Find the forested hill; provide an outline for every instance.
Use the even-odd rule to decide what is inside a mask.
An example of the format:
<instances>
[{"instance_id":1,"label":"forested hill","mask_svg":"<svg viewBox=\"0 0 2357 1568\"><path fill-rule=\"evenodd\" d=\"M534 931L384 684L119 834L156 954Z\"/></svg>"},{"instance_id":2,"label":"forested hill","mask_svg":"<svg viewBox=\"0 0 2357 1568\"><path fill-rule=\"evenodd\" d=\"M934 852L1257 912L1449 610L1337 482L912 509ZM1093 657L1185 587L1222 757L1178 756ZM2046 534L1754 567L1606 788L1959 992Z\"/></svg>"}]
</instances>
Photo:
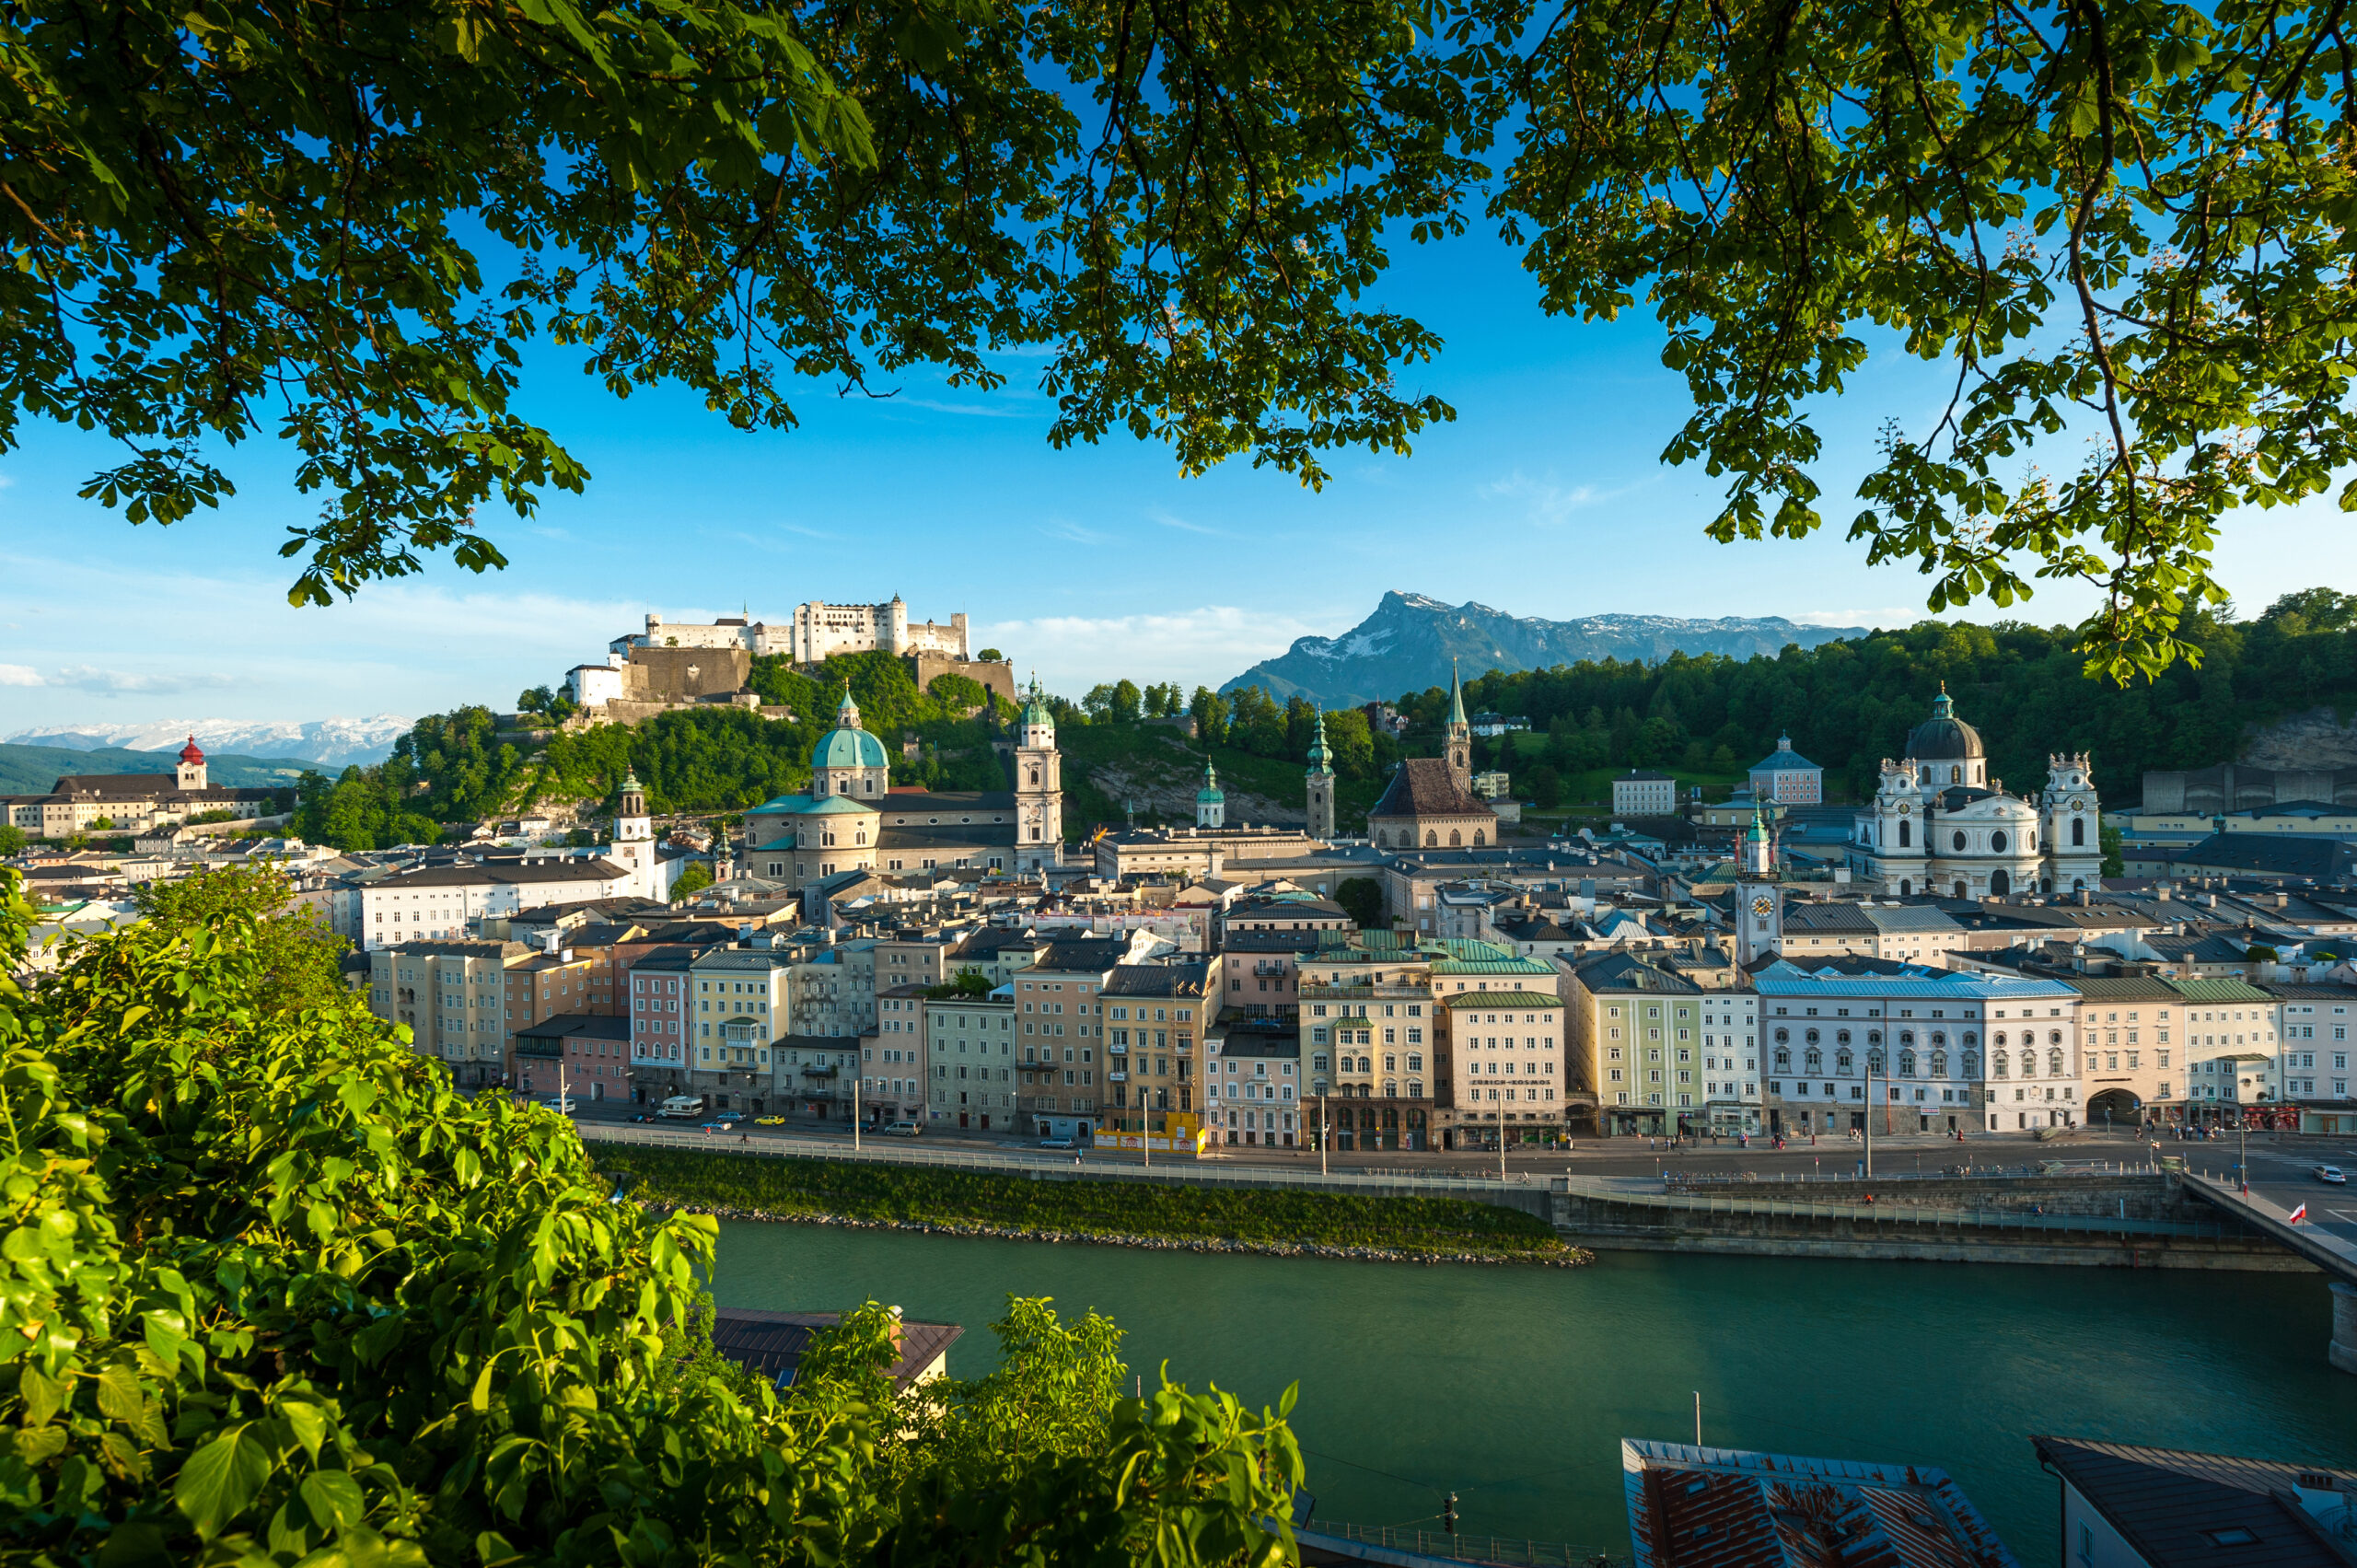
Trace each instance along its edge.
<instances>
[{"instance_id":1,"label":"forested hill","mask_svg":"<svg viewBox=\"0 0 2357 1568\"><path fill-rule=\"evenodd\" d=\"M1726 779L1772 749L1780 732L1828 770L1829 790L1852 798L1872 791L1880 759L1897 755L1943 683L1988 744L1996 774L2018 793L2040 787L2050 750L2091 751L2103 796L2114 804L2135 800L2145 768L2206 766L2235 757L2248 727L2322 704L2357 712L2357 597L2318 588L2279 601L2256 621L2204 622L2191 629L2205 661L2126 690L2086 678L2068 629L1930 622L1768 657L1674 656L1659 663L1590 661L1469 681L1469 705L1529 717L1538 732L1508 757L1504 745L1477 744L1477 761L1512 770L1518 794L1549 796L1543 781L1608 766L1662 766ZM625 771L635 769L656 811L735 811L807 784L808 753L831 723L843 679L892 756L893 782L946 789L1005 789L1005 769L991 747L999 731L980 687L950 675L921 692L888 655L836 658L816 678L762 659L752 679L767 701L793 708L792 723L720 707L666 714L644 726L557 734L543 743L501 735L489 709L468 708L422 720L382 765L309 779L297 830L311 841L367 849L541 802L607 801ZM1089 733L1067 746L1083 766L1066 767L1068 833L1121 813L1120 791L1091 781L1163 769L1174 733L1153 719L1190 712L1225 774L1240 763L1268 796L1290 805L1298 787L1283 767L1302 765L1315 728L1315 707L1298 696L1280 706L1255 686L1228 696L1124 681L1098 686L1076 703L1051 698L1060 726ZM1352 709L1327 714L1348 830L1403 749ZM1407 753L1432 752L1448 693L1436 687L1401 696ZM899 743L909 731L922 738L923 755L904 760Z\"/></svg>"},{"instance_id":2,"label":"forested hill","mask_svg":"<svg viewBox=\"0 0 2357 1568\"><path fill-rule=\"evenodd\" d=\"M1565 773L1607 765L1666 766L1723 774L1759 760L1788 731L1797 749L1828 769L1828 787L1853 798L1872 793L1882 758L1898 756L1944 682L1959 716L1980 730L1997 774L2017 794L2041 788L2050 751L2091 752L2100 791L2109 803L2135 802L2144 769L2203 767L2235 759L2252 728L2319 705L2357 712L2357 597L2320 588L2283 598L2253 621L2201 620L2189 632L2205 654L2200 668L2177 664L2155 681L2122 688L2086 677L2070 629L1933 622L1750 660L1675 656L1657 664L1588 662L1469 682L1469 706L1526 716L1547 736L1545 761ZM1445 716L1448 694L1435 687L1401 700L1412 721L1411 749Z\"/></svg>"}]
</instances>

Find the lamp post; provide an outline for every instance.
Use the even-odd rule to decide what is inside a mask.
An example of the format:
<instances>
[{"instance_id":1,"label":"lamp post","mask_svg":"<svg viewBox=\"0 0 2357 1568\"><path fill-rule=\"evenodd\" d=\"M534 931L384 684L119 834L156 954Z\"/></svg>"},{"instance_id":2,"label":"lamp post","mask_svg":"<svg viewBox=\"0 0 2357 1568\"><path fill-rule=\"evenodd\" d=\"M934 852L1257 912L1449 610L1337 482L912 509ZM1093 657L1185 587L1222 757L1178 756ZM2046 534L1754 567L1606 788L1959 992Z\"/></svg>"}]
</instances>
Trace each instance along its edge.
<instances>
[{"instance_id":1,"label":"lamp post","mask_svg":"<svg viewBox=\"0 0 2357 1568\"><path fill-rule=\"evenodd\" d=\"M1873 1065L1874 1054L1870 1051L1864 1059L1865 1086L1867 1108L1864 1121L1864 1176L1869 1179L1873 1177L1872 1110L1875 1108L1875 1075Z\"/></svg>"},{"instance_id":2,"label":"lamp post","mask_svg":"<svg viewBox=\"0 0 2357 1568\"><path fill-rule=\"evenodd\" d=\"M1320 1121L1318 1133L1321 1178L1328 1174L1328 1151L1330 1141L1330 1129L1326 1093L1321 1090L1319 1097Z\"/></svg>"},{"instance_id":3,"label":"lamp post","mask_svg":"<svg viewBox=\"0 0 2357 1568\"><path fill-rule=\"evenodd\" d=\"M858 1061L857 1047L854 1052L852 1103L853 1113L852 1119L854 1152L860 1151L861 1144L861 1113L860 1094L863 1079L864 1067Z\"/></svg>"}]
</instances>

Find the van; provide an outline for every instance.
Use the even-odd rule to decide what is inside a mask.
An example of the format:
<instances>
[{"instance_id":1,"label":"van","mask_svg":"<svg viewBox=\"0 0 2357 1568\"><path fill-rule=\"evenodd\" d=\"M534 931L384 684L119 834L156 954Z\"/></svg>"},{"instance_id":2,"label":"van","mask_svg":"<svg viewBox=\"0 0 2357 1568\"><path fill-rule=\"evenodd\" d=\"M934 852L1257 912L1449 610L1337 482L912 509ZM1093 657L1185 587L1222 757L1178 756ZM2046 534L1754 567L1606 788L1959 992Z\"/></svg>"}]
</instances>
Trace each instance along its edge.
<instances>
[{"instance_id":1,"label":"van","mask_svg":"<svg viewBox=\"0 0 2357 1568\"><path fill-rule=\"evenodd\" d=\"M913 1121L903 1120L891 1122L884 1126L881 1131L884 1135L906 1137L915 1137L920 1135L923 1130L921 1124Z\"/></svg>"},{"instance_id":2,"label":"van","mask_svg":"<svg viewBox=\"0 0 2357 1568\"><path fill-rule=\"evenodd\" d=\"M703 1102L700 1097L690 1095L676 1095L664 1100L658 1109L657 1115L672 1119L699 1119L703 1113Z\"/></svg>"}]
</instances>

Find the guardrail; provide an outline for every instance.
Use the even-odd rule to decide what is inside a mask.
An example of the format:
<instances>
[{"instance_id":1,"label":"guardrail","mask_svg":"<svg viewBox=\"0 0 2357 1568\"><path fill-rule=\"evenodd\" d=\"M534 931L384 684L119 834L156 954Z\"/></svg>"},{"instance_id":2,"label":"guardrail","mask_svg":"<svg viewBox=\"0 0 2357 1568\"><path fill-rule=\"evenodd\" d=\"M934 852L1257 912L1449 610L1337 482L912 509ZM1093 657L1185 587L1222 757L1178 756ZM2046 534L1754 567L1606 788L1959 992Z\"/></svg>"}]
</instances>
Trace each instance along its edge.
<instances>
[{"instance_id":1,"label":"guardrail","mask_svg":"<svg viewBox=\"0 0 2357 1568\"><path fill-rule=\"evenodd\" d=\"M1314 1546L1321 1536L1337 1542L1353 1542L1400 1553L1455 1562L1507 1564L1519 1568L1628 1568L1631 1558L1575 1544L1325 1521L1318 1521L1295 1532L1298 1539Z\"/></svg>"},{"instance_id":2,"label":"guardrail","mask_svg":"<svg viewBox=\"0 0 2357 1568\"><path fill-rule=\"evenodd\" d=\"M1994 1166L1959 1165L1912 1171L1877 1171L1870 1178L1862 1177L1855 1169L1760 1173L1749 1172L1667 1172L1666 1179L1672 1191L1681 1188L1775 1186L1871 1180L1877 1185L1934 1180L1983 1179L2013 1180L2116 1175L2144 1176L2163 1174L2163 1167L2149 1161L2089 1161L2047 1162L2027 1166ZM1853 1167L1859 1158L1854 1153L1845 1157Z\"/></svg>"},{"instance_id":3,"label":"guardrail","mask_svg":"<svg viewBox=\"0 0 2357 1568\"><path fill-rule=\"evenodd\" d=\"M1034 1176L1079 1174L1099 1179L1231 1186L1285 1186L1344 1191L1414 1188L1443 1196L1541 1191L1566 1179L1547 1173L1514 1172L1503 1182L1494 1175L1423 1174L1412 1176L1293 1170L1279 1167L1212 1165L1181 1154L1150 1166L1094 1161L1051 1151L1002 1153L930 1148L914 1142L870 1138L855 1149L848 1144L768 1135L738 1138L657 1127L595 1121L575 1122L584 1140L698 1150L737 1157L784 1157L1010 1172Z\"/></svg>"}]
</instances>

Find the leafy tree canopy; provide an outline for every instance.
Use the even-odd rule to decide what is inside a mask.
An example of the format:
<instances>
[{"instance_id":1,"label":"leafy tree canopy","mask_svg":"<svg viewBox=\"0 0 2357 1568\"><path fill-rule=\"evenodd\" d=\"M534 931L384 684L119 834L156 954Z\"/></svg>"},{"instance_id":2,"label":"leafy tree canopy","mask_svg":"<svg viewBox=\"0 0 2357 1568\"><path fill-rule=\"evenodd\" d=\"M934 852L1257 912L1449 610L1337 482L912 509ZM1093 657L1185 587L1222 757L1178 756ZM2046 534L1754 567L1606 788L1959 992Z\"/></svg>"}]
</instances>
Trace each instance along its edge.
<instances>
[{"instance_id":1,"label":"leafy tree canopy","mask_svg":"<svg viewBox=\"0 0 2357 1568\"><path fill-rule=\"evenodd\" d=\"M29 994L13 981L33 917L15 872L0 872L0 1193L10 1239L0 1258L0 1545L13 1560L77 1564L347 1562L405 1568L551 1563L1132 1563L1274 1568L1292 1555L1282 1527L1302 1461L1281 1416L1163 1384L1145 1400L1124 1399L1116 1331L1094 1316L1066 1326L1040 1303L1016 1303L1001 1325L1002 1371L903 1401L882 1377L894 1348L885 1309L855 1309L784 1394L714 1354L700 1279L711 1267L717 1225L706 1216L649 1214L598 1177L569 1122L498 1093L469 1098L353 995L277 1006L262 896L240 904L218 883L171 917L69 943L60 968Z\"/></svg>"}]
</instances>

